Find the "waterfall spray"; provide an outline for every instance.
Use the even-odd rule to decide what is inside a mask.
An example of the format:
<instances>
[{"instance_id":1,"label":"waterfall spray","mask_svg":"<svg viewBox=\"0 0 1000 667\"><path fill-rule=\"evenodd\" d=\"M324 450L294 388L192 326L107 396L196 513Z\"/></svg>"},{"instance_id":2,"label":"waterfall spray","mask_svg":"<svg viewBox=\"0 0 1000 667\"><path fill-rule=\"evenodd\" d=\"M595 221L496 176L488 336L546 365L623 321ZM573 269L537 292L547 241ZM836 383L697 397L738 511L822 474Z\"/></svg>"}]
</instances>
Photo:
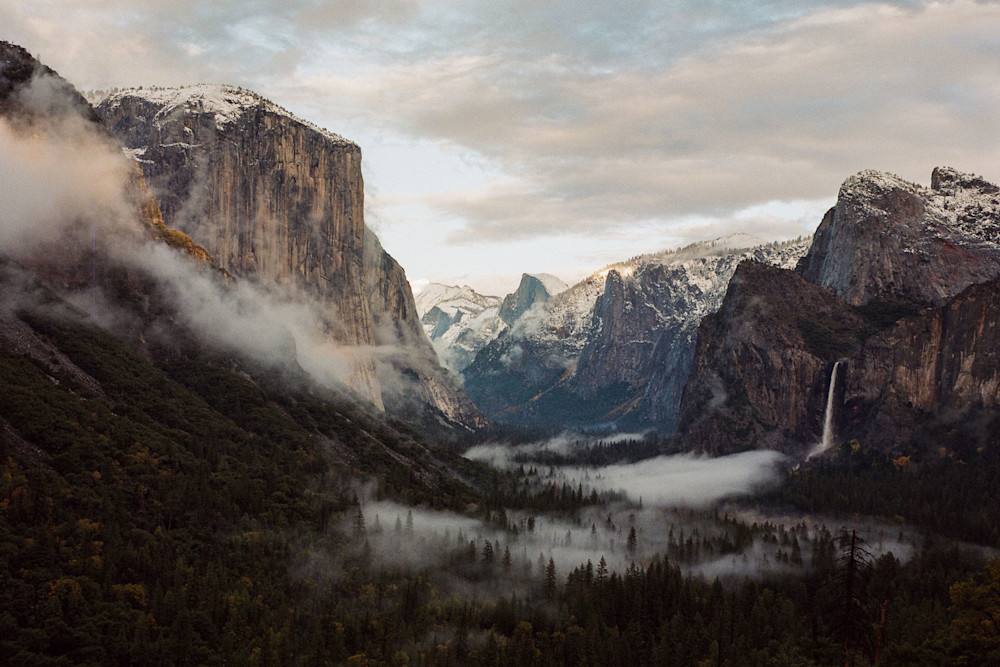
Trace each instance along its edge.
<instances>
[{"instance_id":1,"label":"waterfall spray","mask_svg":"<svg viewBox=\"0 0 1000 667\"><path fill-rule=\"evenodd\" d=\"M830 448L833 444L834 433L833 432L833 422L834 404L838 367L844 362L841 359L834 364L831 374L824 416L823 428L821 442L808 454L807 459L824 452Z\"/></svg>"}]
</instances>

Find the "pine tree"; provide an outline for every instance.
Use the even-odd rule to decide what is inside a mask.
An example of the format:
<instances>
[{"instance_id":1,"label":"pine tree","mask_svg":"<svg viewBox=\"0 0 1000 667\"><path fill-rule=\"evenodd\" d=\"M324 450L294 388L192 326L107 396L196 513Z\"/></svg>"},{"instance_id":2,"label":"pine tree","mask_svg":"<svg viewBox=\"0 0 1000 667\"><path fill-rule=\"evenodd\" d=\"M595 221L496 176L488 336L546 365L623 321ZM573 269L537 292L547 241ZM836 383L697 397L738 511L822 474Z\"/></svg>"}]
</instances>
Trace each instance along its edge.
<instances>
[{"instance_id":1,"label":"pine tree","mask_svg":"<svg viewBox=\"0 0 1000 667\"><path fill-rule=\"evenodd\" d=\"M361 505L359 503L353 522L353 533L356 538L364 538L366 535L365 519Z\"/></svg>"},{"instance_id":2,"label":"pine tree","mask_svg":"<svg viewBox=\"0 0 1000 667\"><path fill-rule=\"evenodd\" d=\"M484 545L482 551L482 562L484 566L491 567L495 560L495 554L493 544L488 540L484 540Z\"/></svg>"},{"instance_id":3,"label":"pine tree","mask_svg":"<svg viewBox=\"0 0 1000 667\"><path fill-rule=\"evenodd\" d=\"M545 597L550 600L555 599L556 587L556 570L554 561L550 556L545 572L544 587Z\"/></svg>"}]
</instances>

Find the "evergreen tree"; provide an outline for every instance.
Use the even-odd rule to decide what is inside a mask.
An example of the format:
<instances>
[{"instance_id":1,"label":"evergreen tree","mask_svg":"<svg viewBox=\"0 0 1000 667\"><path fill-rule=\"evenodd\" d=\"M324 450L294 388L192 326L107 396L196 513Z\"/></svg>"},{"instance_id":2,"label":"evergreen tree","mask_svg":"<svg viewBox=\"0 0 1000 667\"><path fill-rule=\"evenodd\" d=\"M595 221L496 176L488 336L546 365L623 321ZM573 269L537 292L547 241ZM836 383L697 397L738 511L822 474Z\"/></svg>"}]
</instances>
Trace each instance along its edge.
<instances>
[{"instance_id":1,"label":"evergreen tree","mask_svg":"<svg viewBox=\"0 0 1000 667\"><path fill-rule=\"evenodd\" d=\"M556 589L556 569L553 558L552 560L551 556L545 569L544 588L545 597L550 600L555 599Z\"/></svg>"}]
</instances>

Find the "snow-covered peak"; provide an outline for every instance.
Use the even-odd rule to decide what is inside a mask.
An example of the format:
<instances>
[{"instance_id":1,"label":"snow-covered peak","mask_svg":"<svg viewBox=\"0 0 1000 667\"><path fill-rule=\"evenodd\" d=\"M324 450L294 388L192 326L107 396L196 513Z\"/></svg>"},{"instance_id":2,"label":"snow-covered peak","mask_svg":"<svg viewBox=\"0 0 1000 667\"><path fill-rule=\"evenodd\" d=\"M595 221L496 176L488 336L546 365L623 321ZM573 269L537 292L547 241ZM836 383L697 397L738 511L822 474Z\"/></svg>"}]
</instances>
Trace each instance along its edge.
<instances>
[{"instance_id":1,"label":"snow-covered peak","mask_svg":"<svg viewBox=\"0 0 1000 667\"><path fill-rule=\"evenodd\" d=\"M545 273L540 273L536 274L524 274L539 281L551 297L554 296L568 289L569 285L557 277L553 275Z\"/></svg>"},{"instance_id":2,"label":"snow-covered peak","mask_svg":"<svg viewBox=\"0 0 1000 667\"><path fill-rule=\"evenodd\" d=\"M979 176L964 173L948 167L938 167L933 170L931 188L907 181L892 174L869 169L849 177L841 186L840 199L873 210L879 210L896 205L885 198L888 193L899 190L921 200L924 212L919 241L926 242L932 239L944 238L953 243L961 239L983 241L992 244L1000 244L1000 188Z\"/></svg>"},{"instance_id":3,"label":"snow-covered peak","mask_svg":"<svg viewBox=\"0 0 1000 667\"><path fill-rule=\"evenodd\" d=\"M341 143L352 143L343 137L315 125L298 117L276 104L249 90L224 84L198 84L173 88L147 87L120 90L106 97L102 103L113 107L128 98L140 98L160 107L154 120L158 121L169 116L177 109L212 114L219 130L249 113L259 109L282 115L300 124L310 127L334 142Z\"/></svg>"},{"instance_id":4,"label":"snow-covered peak","mask_svg":"<svg viewBox=\"0 0 1000 667\"><path fill-rule=\"evenodd\" d=\"M459 286L453 286L436 283L430 283L414 296L418 315L422 317L435 307L450 315L460 309L470 313L478 313L487 308L499 305L502 300L498 297L478 294L474 289L467 285Z\"/></svg>"}]
</instances>

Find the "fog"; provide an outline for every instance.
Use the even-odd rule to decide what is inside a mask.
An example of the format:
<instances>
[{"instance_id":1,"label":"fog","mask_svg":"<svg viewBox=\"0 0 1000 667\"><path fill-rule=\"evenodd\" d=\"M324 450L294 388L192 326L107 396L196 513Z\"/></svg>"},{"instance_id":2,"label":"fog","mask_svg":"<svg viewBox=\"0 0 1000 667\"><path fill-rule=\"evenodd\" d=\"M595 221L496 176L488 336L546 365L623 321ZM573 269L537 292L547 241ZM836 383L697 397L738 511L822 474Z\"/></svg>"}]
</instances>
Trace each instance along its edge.
<instances>
[{"instance_id":1,"label":"fog","mask_svg":"<svg viewBox=\"0 0 1000 667\"><path fill-rule=\"evenodd\" d=\"M125 203L125 197L129 165L107 140L85 124L81 118L58 119L47 127L14 128L5 118L0 118L0 199L0 252L24 260L43 248L62 245L73 231L84 231L89 242L91 233L110 234L137 229ZM85 239L80 235L73 240L83 243Z\"/></svg>"},{"instance_id":2,"label":"fog","mask_svg":"<svg viewBox=\"0 0 1000 667\"><path fill-rule=\"evenodd\" d=\"M135 184L139 169L96 124L80 116L76 100L70 96L63 83L43 75L19 92L18 98L27 109L49 114L30 122L0 118L0 217L0 252L28 266L46 266L86 274L88 286L77 294L64 291L62 295L108 329L136 319L103 294L90 278L90 264L107 263L136 270L154 282L176 312L176 319L202 342L260 363L285 366L298 365L317 381L328 386L348 385L359 361L376 353L376 349L337 344L329 332L332 313L328 304L318 304L292 289L224 277L220 272L163 243L153 241L139 220L136 200L142 197ZM142 334L157 336L155 328Z\"/></svg>"},{"instance_id":3,"label":"fog","mask_svg":"<svg viewBox=\"0 0 1000 667\"><path fill-rule=\"evenodd\" d=\"M759 513L729 505L707 511L643 506L620 502L600 507L589 507L567 516L529 512L505 512L506 529L499 527L495 513L486 521L454 513L406 506L387 501L362 501L360 508L363 528L359 529L357 512L348 512L338 530L353 537L355 555L363 555L364 563L379 570L422 572L447 594L475 598L506 596L541 597L545 571L551 559L560 585L575 568L591 568L596 572L603 559L609 576L660 558L680 567L687 574L737 583L747 577L798 576L808 571L818 556L832 561L837 535L854 530L875 559L889 553L902 561L908 560L925 538L904 525L856 517L846 521L831 517Z\"/></svg>"},{"instance_id":4,"label":"fog","mask_svg":"<svg viewBox=\"0 0 1000 667\"><path fill-rule=\"evenodd\" d=\"M574 485L582 484L586 492L590 490L620 492L635 502L664 507L708 507L724 499L750 495L769 488L778 482L787 458L779 452L766 450L745 452L715 458L690 454L656 457L637 462L589 468L577 466L548 466L558 478ZM514 467L519 456L525 455L534 456L548 452L571 454L575 448L591 446L595 441L580 443L580 436L564 434L550 440L525 445L509 446L495 444L474 446L464 454L468 458L506 469ZM603 440L609 442L643 438L643 434L618 435L616 440Z\"/></svg>"}]
</instances>

